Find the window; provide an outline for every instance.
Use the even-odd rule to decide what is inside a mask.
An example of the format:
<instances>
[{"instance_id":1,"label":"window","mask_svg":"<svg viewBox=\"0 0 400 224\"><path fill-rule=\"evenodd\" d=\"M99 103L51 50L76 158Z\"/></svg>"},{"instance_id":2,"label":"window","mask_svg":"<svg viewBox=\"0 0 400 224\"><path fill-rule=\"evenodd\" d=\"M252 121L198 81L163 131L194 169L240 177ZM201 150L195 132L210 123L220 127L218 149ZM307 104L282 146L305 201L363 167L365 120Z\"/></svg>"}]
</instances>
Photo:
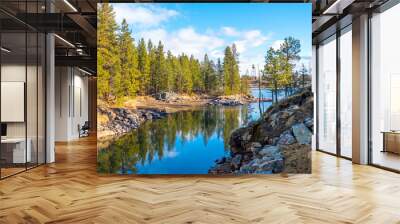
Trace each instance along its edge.
<instances>
[{"instance_id":1,"label":"window","mask_svg":"<svg viewBox=\"0 0 400 224\"><path fill-rule=\"evenodd\" d=\"M352 33L351 26L349 26L341 31L340 42L340 152L341 156L352 158Z\"/></svg>"},{"instance_id":2,"label":"window","mask_svg":"<svg viewBox=\"0 0 400 224\"><path fill-rule=\"evenodd\" d=\"M319 45L318 52L318 100L317 104L318 110L318 149L332 153L336 153L336 129L336 83L336 75L337 77L336 68L336 37L335 35Z\"/></svg>"},{"instance_id":3,"label":"window","mask_svg":"<svg viewBox=\"0 0 400 224\"><path fill-rule=\"evenodd\" d=\"M400 51L400 46L398 42L400 35L398 31L398 21L400 21L400 5L397 5L379 14L375 14L371 19L371 30L372 28L371 45L371 87L370 110L372 150L371 158L373 164L397 170L400 170L400 105L399 101L400 91L400 61L398 55Z\"/></svg>"}]
</instances>

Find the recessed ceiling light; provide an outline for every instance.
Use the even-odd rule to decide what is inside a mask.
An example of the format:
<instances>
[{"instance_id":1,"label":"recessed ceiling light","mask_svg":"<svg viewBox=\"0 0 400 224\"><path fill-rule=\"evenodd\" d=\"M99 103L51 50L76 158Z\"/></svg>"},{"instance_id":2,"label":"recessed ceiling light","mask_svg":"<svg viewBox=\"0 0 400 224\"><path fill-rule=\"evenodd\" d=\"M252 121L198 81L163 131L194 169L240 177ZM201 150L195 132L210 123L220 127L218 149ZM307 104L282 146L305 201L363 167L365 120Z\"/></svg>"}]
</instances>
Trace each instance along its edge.
<instances>
[{"instance_id":1,"label":"recessed ceiling light","mask_svg":"<svg viewBox=\"0 0 400 224\"><path fill-rule=\"evenodd\" d=\"M94 75L89 72L78 67L78 70L85 74L86 74L90 76Z\"/></svg>"},{"instance_id":2,"label":"recessed ceiling light","mask_svg":"<svg viewBox=\"0 0 400 224\"><path fill-rule=\"evenodd\" d=\"M6 48L2 47L0 48L2 52L3 51L7 53L10 53L12 51Z\"/></svg>"},{"instance_id":3,"label":"recessed ceiling light","mask_svg":"<svg viewBox=\"0 0 400 224\"><path fill-rule=\"evenodd\" d=\"M67 4L74 12L78 12L78 10L67 0L63 0L65 4Z\"/></svg>"},{"instance_id":4,"label":"recessed ceiling light","mask_svg":"<svg viewBox=\"0 0 400 224\"><path fill-rule=\"evenodd\" d=\"M75 48L75 45L74 45L70 42L60 36L56 34L53 35L63 42L73 48Z\"/></svg>"}]
</instances>

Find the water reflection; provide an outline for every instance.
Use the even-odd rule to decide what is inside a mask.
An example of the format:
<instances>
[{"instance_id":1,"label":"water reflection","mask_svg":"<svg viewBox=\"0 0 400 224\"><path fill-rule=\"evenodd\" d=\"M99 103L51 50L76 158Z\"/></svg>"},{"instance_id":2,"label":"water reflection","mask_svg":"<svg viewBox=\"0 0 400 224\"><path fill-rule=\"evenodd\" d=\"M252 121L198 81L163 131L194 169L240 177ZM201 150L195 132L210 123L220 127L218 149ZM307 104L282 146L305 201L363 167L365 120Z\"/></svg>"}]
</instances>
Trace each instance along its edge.
<instances>
[{"instance_id":1,"label":"water reflection","mask_svg":"<svg viewBox=\"0 0 400 224\"><path fill-rule=\"evenodd\" d=\"M137 129L111 142L99 142L98 159L98 172L103 173L114 173L129 174L133 173L142 174L207 174L209 168L214 165L215 160L229 154L229 147L228 142L232 131L248 123L249 121L258 119L260 115L258 102L247 105L234 107L211 106L191 111L187 111L170 114L161 120L149 121L143 124ZM270 97L270 90L263 90L263 97ZM263 102L263 108L267 108L272 104L268 102Z\"/></svg>"},{"instance_id":2,"label":"water reflection","mask_svg":"<svg viewBox=\"0 0 400 224\"><path fill-rule=\"evenodd\" d=\"M214 160L228 153L228 141L232 131L242 125L248 123L249 119L249 106L231 107L211 106L199 110L191 111L187 111L170 114L165 118L158 120L146 122L137 129L126 135L121 137L105 148L99 150L98 155L98 171L102 173L185 173L207 173L209 167L213 164Z\"/></svg>"}]
</instances>

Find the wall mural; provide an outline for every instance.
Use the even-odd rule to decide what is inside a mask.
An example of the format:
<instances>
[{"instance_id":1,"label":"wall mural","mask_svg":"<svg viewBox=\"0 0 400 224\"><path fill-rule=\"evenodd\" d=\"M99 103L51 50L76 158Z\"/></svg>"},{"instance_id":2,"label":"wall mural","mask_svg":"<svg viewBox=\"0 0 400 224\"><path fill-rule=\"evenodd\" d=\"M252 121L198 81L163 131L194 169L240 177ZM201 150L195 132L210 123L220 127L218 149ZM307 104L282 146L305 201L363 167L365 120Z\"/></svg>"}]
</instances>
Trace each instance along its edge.
<instances>
[{"instance_id":1,"label":"wall mural","mask_svg":"<svg viewBox=\"0 0 400 224\"><path fill-rule=\"evenodd\" d=\"M165 3L99 3L98 8L98 69L98 173L113 174L262 174L285 173L311 173L311 139L313 131L313 95L311 91L310 63L311 53L311 4L224 3L212 4L186 3L169 4Z\"/></svg>"}]
</instances>

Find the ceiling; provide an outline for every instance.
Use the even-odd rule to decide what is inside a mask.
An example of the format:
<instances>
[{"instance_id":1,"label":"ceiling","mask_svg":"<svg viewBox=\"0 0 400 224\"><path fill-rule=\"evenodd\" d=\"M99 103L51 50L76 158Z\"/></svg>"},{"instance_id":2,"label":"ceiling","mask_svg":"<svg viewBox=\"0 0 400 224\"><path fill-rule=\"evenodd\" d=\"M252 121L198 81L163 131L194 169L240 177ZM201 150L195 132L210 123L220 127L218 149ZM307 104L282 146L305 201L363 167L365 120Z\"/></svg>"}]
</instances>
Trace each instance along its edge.
<instances>
[{"instance_id":1,"label":"ceiling","mask_svg":"<svg viewBox=\"0 0 400 224\"><path fill-rule=\"evenodd\" d=\"M17 55L27 55L24 51L25 43L21 39L25 39L25 32L29 33L32 32L37 33L50 32L56 34L55 41L55 60L56 66L77 66L96 75L96 46L96 34L97 18L96 1L88 0L0 0L0 20L3 39L7 37L8 47L14 49L8 56L12 54L17 58ZM27 51L29 56L29 52L34 51L34 47L28 44Z\"/></svg>"},{"instance_id":2,"label":"ceiling","mask_svg":"<svg viewBox=\"0 0 400 224\"><path fill-rule=\"evenodd\" d=\"M55 38L56 50L56 65L61 65L78 66L94 74L96 73L96 52L97 2L133 2L128 0L113 0L109 1L95 0L47 0L47 5L45 0L1 0L0 5L0 19L2 31L13 33L18 33L27 29L32 31L47 32L53 32L59 35ZM382 5L386 0L276 0L249 0L252 2L269 2L273 3L284 2L290 2L294 3L305 2L312 2L312 32L314 44L322 35L329 35L329 32L335 32L334 26L340 21L345 21L344 17L351 22L351 17ZM223 0L219 1L211 0L204 0L208 2L224 2ZM235 0L238 2L249 2L245 0ZM155 2L167 2L164 0L156 0ZM192 0L182 1L185 2L193 2ZM140 1L143 2L152 2L150 1Z\"/></svg>"},{"instance_id":3,"label":"ceiling","mask_svg":"<svg viewBox=\"0 0 400 224\"><path fill-rule=\"evenodd\" d=\"M352 22L352 18L358 16L363 13L367 13L374 10L388 1L389 0L313 0L312 34L314 44L336 32L337 28L341 29Z\"/></svg>"}]
</instances>

